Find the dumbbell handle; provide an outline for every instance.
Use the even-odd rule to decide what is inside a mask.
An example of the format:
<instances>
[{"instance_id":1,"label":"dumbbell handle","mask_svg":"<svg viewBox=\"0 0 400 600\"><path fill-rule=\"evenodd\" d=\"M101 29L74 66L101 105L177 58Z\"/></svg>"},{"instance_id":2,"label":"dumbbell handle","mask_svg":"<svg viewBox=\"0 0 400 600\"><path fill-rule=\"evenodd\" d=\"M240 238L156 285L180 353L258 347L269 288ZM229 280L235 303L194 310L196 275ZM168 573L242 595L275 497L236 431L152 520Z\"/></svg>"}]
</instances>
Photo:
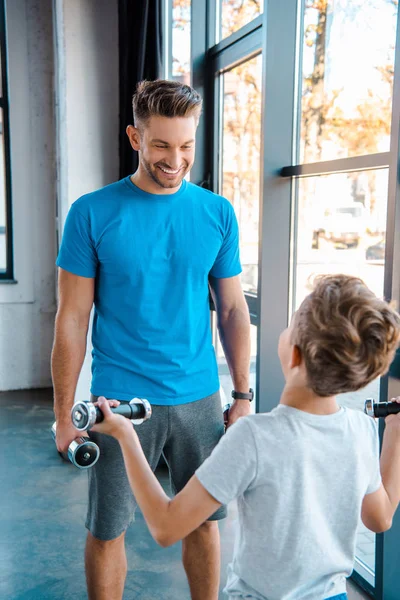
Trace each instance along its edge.
<instances>
[{"instance_id":1,"label":"dumbbell handle","mask_svg":"<svg viewBox=\"0 0 400 600\"><path fill-rule=\"evenodd\" d=\"M125 403L115 407L111 407L111 412L122 416L128 419L133 420L142 419L145 415L145 409L143 404L133 404ZM96 423L100 423L104 420L104 416L99 407L96 407Z\"/></svg>"},{"instance_id":2,"label":"dumbbell handle","mask_svg":"<svg viewBox=\"0 0 400 600\"><path fill-rule=\"evenodd\" d=\"M400 412L400 404L396 402L376 402L372 399L367 399L365 403L365 413L372 417L379 418L384 418L392 414L396 414Z\"/></svg>"},{"instance_id":3,"label":"dumbbell handle","mask_svg":"<svg viewBox=\"0 0 400 600\"><path fill-rule=\"evenodd\" d=\"M90 402L77 402L72 408L71 413L72 424L80 431L88 430L96 423L103 421L104 417L99 407ZM135 398L128 402L122 402L119 406L111 408L111 411L133 421L138 424L150 418L152 413L151 404L145 399Z\"/></svg>"}]
</instances>

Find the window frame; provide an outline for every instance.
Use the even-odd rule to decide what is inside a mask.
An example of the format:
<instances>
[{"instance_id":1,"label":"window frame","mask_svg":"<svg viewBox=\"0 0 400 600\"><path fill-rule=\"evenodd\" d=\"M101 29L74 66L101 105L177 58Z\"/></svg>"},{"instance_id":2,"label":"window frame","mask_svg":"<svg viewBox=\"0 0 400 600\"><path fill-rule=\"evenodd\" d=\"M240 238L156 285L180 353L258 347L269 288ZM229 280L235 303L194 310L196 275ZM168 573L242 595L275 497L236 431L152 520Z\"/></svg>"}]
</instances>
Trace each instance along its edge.
<instances>
[{"instance_id":1,"label":"window frame","mask_svg":"<svg viewBox=\"0 0 400 600\"><path fill-rule=\"evenodd\" d=\"M281 180L289 183L292 209L291 224L289 234L291 238L297 207L298 180L303 177L342 173L360 170L388 168L388 194L384 284L384 297L400 304L400 183L398 176L398 169L400 153L400 134L399 130L400 114L400 12L398 12L395 50L391 129L391 143L389 152L361 155L353 157L309 163L296 163L295 158L296 139L299 143L300 127L300 98L301 92L300 83L302 63L301 58L302 50L304 11L304 0L290 0L293 16L295 3L297 3L297 46L292 60L295 67L292 77L295 82L293 101L293 114L296 121L293 126L292 158L289 164L280 169ZM351 577L360 587L377 600L382 600L391 597L398 584L396 580L396 563L395 559L400 531L400 515L396 515L390 531L376 535L374 585L371 584L371 571L356 557L354 570ZM291 239L291 258L289 264L287 293L289 297L289 307L292 302L292 290L290 286L293 279L293 273L295 245ZM380 381L380 394L383 399L389 398L390 384L389 378L386 374ZM379 425L381 441L384 427L382 421Z\"/></svg>"},{"instance_id":2,"label":"window frame","mask_svg":"<svg viewBox=\"0 0 400 600\"><path fill-rule=\"evenodd\" d=\"M0 108L3 112L3 129L4 151L5 206L6 214L6 271L0 271L0 283L15 283L14 278L13 236L12 217L11 171L10 146L9 109L8 82L7 40L6 27L5 0L0 0L0 41L1 63L1 80L2 90L0 98Z\"/></svg>"}]
</instances>

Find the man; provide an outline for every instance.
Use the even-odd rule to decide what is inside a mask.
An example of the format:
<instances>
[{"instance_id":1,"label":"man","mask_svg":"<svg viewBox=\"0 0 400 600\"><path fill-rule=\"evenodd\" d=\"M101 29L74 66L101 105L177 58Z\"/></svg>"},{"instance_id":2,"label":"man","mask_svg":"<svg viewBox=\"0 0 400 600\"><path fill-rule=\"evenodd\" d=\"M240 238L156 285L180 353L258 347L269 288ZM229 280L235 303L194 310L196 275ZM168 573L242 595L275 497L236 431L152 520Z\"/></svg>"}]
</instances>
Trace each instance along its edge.
<instances>
[{"instance_id":1,"label":"man","mask_svg":"<svg viewBox=\"0 0 400 600\"><path fill-rule=\"evenodd\" d=\"M52 361L58 448L63 452L77 433L69 420L77 383L85 352L89 317L93 303L95 307L93 327L92 400L101 396L126 401L135 396L148 398L153 408L153 417L137 429L147 459L154 471L163 452L175 491L179 492L216 445L224 431L216 360L211 338L208 301L209 282L217 311L219 333L233 380L236 397L229 414L228 426L249 412L252 393L249 388L250 334L249 314L239 280L238 227L233 208L227 200L183 180L194 162L196 130L202 107L201 97L189 86L167 81L140 83L133 98L134 126L128 126L127 133L132 147L139 152L139 168L133 175L77 200L69 210L57 263L59 267L59 301ZM118 600L122 598L127 569L124 542L125 532L133 517L135 505L118 443L108 436L92 433L100 448L102 458L89 472L89 506L86 524L88 531L85 560L89 600ZM227 514L222 506L210 519L185 538L182 545L183 561L193 600L217 600L220 566L218 521Z\"/></svg>"}]
</instances>

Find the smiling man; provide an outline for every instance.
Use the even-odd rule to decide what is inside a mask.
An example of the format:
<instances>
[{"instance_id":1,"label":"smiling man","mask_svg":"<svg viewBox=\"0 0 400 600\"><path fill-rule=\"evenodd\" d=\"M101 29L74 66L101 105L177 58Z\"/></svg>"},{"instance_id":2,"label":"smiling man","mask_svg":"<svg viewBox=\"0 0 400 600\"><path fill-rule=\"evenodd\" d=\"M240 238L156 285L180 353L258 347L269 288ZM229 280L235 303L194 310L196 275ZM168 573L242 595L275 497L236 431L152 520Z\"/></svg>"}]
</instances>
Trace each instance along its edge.
<instances>
[{"instance_id":1,"label":"smiling man","mask_svg":"<svg viewBox=\"0 0 400 600\"><path fill-rule=\"evenodd\" d=\"M241 270L238 246L238 228L233 207L227 199L187 182L184 178L192 167L195 155L195 135L202 108L201 98L195 90L175 81L140 82L133 98L134 126L128 126L127 131L132 147L139 152L139 167L133 175L78 199L72 206L67 218L57 263L59 267L59 299L52 362L58 449L64 451L77 435L70 418L78 377L83 363L90 312L94 303L92 383L92 401L101 396L127 401L136 396L147 398L153 406L153 417L136 429L150 467L154 470L163 454L169 469L173 488L179 493L217 444L224 432L217 364L211 336L208 297L209 283L217 311L219 332L234 384L234 400L229 415L228 425L250 412L252 392L249 388L250 320L239 277ZM89 530L85 557L89 600L118 600L122 598L127 569L124 540L126 529L132 521L136 504L127 477L119 444L112 437L99 433L91 433L102 453L99 462L89 470L89 505L86 525ZM218 520L227 516L223 506L182 542L183 561L193 600L217 600L220 570Z\"/></svg>"}]
</instances>

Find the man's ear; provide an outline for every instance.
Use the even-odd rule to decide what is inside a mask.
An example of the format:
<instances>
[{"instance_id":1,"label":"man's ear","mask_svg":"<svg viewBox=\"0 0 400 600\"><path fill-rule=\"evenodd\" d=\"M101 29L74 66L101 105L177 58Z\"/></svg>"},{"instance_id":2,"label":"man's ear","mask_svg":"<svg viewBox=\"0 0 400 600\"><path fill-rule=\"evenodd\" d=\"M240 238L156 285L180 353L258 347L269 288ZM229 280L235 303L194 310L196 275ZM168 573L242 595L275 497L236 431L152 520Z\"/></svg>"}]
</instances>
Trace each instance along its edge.
<instances>
[{"instance_id":1,"label":"man's ear","mask_svg":"<svg viewBox=\"0 0 400 600\"><path fill-rule=\"evenodd\" d=\"M294 345L292 348L292 352L291 356L290 367L292 369L300 366L302 361L302 356L300 348L298 346Z\"/></svg>"},{"instance_id":2,"label":"man's ear","mask_svg":"<svg viewBox=\"0 0 400 600\"><path fill-rule=\"evenodd\" d=\"M140 133L138 129L132 125L128 125L126 129L126 132L128 136L131 145L134 150L138 151L140 150L140 146L141 138Z\"/></svg>"}]
</instances>

